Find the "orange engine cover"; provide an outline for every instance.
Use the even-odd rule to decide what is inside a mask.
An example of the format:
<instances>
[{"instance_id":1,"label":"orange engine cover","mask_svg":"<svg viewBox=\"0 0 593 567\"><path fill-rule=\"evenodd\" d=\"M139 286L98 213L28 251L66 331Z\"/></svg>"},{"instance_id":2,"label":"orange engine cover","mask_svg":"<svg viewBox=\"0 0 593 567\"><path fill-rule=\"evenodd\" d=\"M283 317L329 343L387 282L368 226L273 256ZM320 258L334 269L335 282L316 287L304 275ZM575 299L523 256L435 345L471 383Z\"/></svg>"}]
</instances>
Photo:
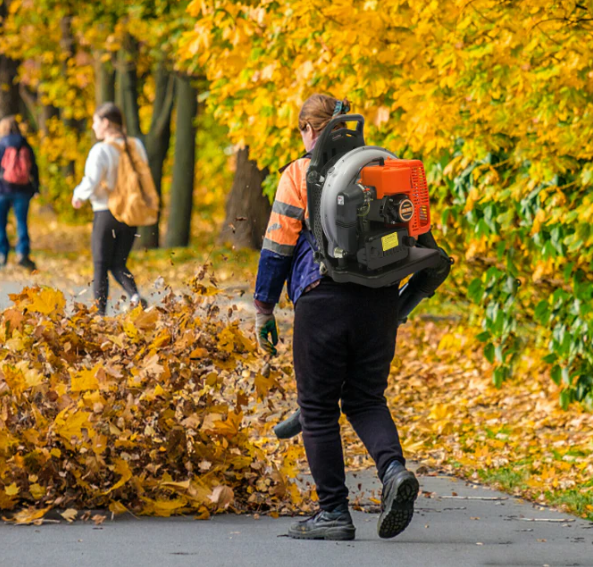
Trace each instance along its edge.
<instances>
[{"instance_id":1,"label":"orange engine cover","mask_svg":"<svg viewBox=\"0 0 593 567\"><path fill-rule=\"evenodd\" d=\"M407 223L409 235L414 237L429 231L431 227L430 217L429 196L425 173L422 161L418 160L386 159L384 166L376 165L364 167L361 172L361 185L375 187L378 200L386 196L396 194L406 194L414 205L414 214L411 221Z\"/></svg>"}]
</instances>

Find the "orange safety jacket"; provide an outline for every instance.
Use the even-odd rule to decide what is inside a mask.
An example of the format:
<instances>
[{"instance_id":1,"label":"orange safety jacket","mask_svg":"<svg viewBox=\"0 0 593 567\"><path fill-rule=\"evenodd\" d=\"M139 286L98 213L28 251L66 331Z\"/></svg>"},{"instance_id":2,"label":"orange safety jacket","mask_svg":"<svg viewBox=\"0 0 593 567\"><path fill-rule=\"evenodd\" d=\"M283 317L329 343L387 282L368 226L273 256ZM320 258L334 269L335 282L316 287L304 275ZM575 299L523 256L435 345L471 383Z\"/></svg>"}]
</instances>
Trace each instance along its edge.
<instances>
[{"instance_id":1,"label":"orange safety jacket","mask_svg":"<svg viewBox=\"0 0 593 567\"><path fill-rule=\"evenodd\" d=\"M259 263L254 299L266 303L278 303L284 283L287 282L288 296L294 304L306 288L322 277L319 272L319 265L314 262L313 251L310 241L313 237L310 232L307 238L305 222L308 217L306 177L310 160L307 156L293 162L282 172L267 229L265 235Z\"/></svg>"}]
</instances>

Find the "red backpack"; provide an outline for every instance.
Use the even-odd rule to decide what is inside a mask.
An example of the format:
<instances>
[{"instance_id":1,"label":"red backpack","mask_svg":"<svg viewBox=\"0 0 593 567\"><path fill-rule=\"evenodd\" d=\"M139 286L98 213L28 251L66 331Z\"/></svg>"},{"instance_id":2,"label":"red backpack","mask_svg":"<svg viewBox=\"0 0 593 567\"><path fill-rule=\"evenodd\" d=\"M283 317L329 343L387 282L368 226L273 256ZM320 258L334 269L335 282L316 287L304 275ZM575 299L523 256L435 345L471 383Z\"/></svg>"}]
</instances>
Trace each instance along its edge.
<instances>
[{"instance_id":1,"label":"red backpack","mask_svg":"<svg viewBox=\"0 0 593 567\"><path fill-rule=\"evenodd\" d=\"M2 179L7 182L18 185L28 185L31 181L31 173L32 163L30 150L25 145L19 148L11 147L6 147L0 166L2 169Z\"/></svg>"}]
</instances>

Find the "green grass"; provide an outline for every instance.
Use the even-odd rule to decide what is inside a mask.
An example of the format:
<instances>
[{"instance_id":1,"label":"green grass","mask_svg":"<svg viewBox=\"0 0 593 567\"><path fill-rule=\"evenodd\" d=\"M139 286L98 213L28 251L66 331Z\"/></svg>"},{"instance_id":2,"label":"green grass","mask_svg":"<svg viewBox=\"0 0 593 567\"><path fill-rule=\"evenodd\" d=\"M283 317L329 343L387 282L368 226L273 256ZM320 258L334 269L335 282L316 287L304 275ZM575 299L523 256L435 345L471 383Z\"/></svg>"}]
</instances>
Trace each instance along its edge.
<instances>
[{"instance_id":1,"label":"green grass","mask_svg":"<svg viewBox=\"0 0 593 567\"><path fill-rule=\"evenodd\" d=\"M549 503L554 506L566 508L572 512L593 521L593 490L584 493L583 490L571 489L550 492L546 492L546 497Z\"/></svg>"},{"instance_id":2,"label":"green grass","mask_svg":"<svg viewBox=\"0 0 593 567\"><path fill-rule=\"evenodd\" d=\"M512 493L518 489L521 490L528 490L528 485L526 484L527 474L523 471L518 470L518 466L522 466L520 462L511 467L503 467L495 469L486 469L478 472L481 481L488 484L495 484L500 486L504 491Z\"/></svg>"}]
</instances>

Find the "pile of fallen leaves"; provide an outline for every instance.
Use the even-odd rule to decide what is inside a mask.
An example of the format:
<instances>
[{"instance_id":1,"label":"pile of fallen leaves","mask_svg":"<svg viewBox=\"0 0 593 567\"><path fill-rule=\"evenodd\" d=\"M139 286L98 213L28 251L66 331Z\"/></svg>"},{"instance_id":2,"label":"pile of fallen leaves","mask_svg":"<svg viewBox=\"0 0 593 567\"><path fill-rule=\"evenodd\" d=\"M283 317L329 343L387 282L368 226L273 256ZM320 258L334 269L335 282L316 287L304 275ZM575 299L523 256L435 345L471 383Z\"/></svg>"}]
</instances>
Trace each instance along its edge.
<instances>
[{"instance_id":1,"label":"pile of fallen leaves","mask_svg":"<svg viewBox=\"0 0 593 567\"><path fill-rule=\"evenodd\" d=\"M15 305L0 314L0 453L0 510L17 512L14 519L24 523L40 518L51 509L83 509L106 508L116 513L128 510L135 514L165 515L191 513L203 519L218 510L284 512L292 502L300 503L301 494L285 473L292 470L290 461L285 469L271 458L279 446L252 434L253 425L273 412L272 398L283 399L279 370L264 371L253 342L240 331L236 305L218 301L216 282L202 272L192 281L192 293L181 296L169 292L159 305L144 311L138 308L118 317L98 317L95 309L81 304L67 305L62 292L47 288L27 288L11 297Z\"/></svg>"}]
</instances>

